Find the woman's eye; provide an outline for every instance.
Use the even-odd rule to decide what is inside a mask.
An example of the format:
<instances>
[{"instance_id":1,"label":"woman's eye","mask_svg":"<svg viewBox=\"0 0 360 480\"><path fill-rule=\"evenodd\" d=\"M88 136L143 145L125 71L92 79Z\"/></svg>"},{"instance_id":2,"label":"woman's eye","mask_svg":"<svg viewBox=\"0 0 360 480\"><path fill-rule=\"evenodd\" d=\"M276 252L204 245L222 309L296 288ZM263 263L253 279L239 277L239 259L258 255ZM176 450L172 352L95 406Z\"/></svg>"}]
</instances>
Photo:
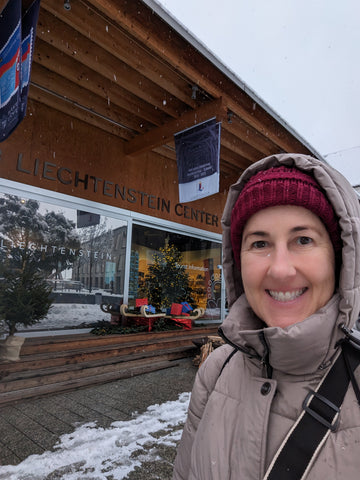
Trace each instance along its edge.
<instances>
[{"instance_id":1,"label":"woman's eye","mask_svg":"<svg viewBox=\"0 0 360 480\"><path fill-rule=\"evenodd\" d=\"M267 242L263 240L258 240L260 241L255 241L252 245L252 247L256 249L260 249L265 248L268 244Z\"/></svg>"},{"instance_id":2,"label":"woman's eye","mask_svg":"<svg viewBox=\"0 0 360 480\"><path fill-rule=\"evenodd\" d=\"M299 243L301 245L307 245L313 242L312 238L306 236L302 236L297 239L297 243Z\"/></svg>"}]
</instances>

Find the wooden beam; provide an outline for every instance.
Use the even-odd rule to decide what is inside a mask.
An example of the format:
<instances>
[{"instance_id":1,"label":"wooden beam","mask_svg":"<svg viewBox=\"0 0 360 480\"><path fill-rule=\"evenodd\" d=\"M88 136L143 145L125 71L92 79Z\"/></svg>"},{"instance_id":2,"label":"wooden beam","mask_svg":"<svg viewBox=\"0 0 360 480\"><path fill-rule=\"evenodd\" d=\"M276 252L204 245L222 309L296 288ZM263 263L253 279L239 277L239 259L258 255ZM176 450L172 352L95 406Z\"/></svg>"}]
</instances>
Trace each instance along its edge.
<instances>
[{"instance_id":1,"label":"wooden beam","mask_svg":"<svg viewBox=\"0 0 360 480\"><path fill-rule=\"evenodd\" d=\"M255 129L241 119L234 115L231 118L231 123L227 122L223 122L223 132L224 130L235 136L240 138L249 145L266 156L276 153L280 153L283 151L277 145L260 133Z\"/></svg>"},{"instance_id":2,"label":"wooden beam","mask_svg":"<svg viewBox=\"0 0 360 480\"><path fill-rule=\"evenodd\" d=\"M127 155L135 155L153 149L153 148L164 144L171 140L175 133L200 123L210 118L216 117L218 121L226 116L226 109L223 107L221 98L220 98L207 103L195 110L188 111L179 117L179 118L168 121L166 125L150 131L140 136L135 137L135 138L124 145L124 150Z\"/></svg>"},{"instance_id":3,"label":"wooden beam","mask_svg":"<svg viewBox=\"0 0 360 480\"><path fill-rule=\"evenodd\" d=\"M177 69L192 82L196 84L214 98L223 97L224 104L240 118L285 151L299 151L299 153L310 153L308 149L291 133L269 113L243 90L235 84L214 65L209 61L146 6L135 0L131 2L124 0L86 0L87 3L100 10L110 18L114 19L118 24L145 44L172 66ZM171 41L168 40L171 33Z\"/></svg>"},{"instance_id":4,"label":"wooden beam","mask_svg":"<svg viewBox=\"0 0 360 480\"><path fill-rule=\"evenodd\" d=\"M64 100L72 103L81 109L86 110L97 114L110 122L118 125L129 131L131 137L142 131L147 131L151 125L120 107L112 104L105 99L94 94L88 90L62 77L55 73L48 70L36 63L33 63L31 77L31 81L35 84L44 88L50 93L54 93Z\"/></svg>"},{"instance_id":5,"label":"wooden beam","mask_svg":"<svg viewBox=\"0 0 360 480\"><path fill-rule=\"evenodd\" d=\"M242 138L234 135L223 129L221 136L221 145L231 150L236 154L248 159L254 162L263 156L262 152L257 150L242 140Z\"/></svg>"},{"instance_id":6,"label":"wooden beam","mask_svg":"<svg viewBox=\"0 0 360 480\"><path fill-rule=\"evenodd\" d=\"M191 85L184 83L183 79L177 72L161 59L150 53L145 44L138 42L127 33L119 28L119 25L110 18L105 18L103 14L97 10L84 4L80 1L72 2L72 6L71 11L64 10L63 3L58 0L42 0L41 4L43 8L80 33L94 42L106 51L125 63L168 92L192 108L196 108L196 101L191 98Z\"/></svg>"},{"instance_id":7,"label":"wooden beam","mask_svg":"<svg viewBox=\"0 0 360 480\"><path fill-rule=\"evenodd\" d=\"M67 55L74 57L89 68L100 73L105 77L116 84L128 90L135 95L169 115L176 118L183 109L184 104L172 96L139 73L104 50L89 39L80 34L70 27L62 23L52 15L40 8L37 36Z\"/></svg>"},{"instance_id":8,"label":"wooden beam","mask_svg":"<svg viewBox=\"0 0 360 480\"><path fill-rule=\"evenodd\" d=\"M166 122L170 117L163 112L131 93L112 81L78 61L77 57L71 57L58 50L51 45L37 38L34 54L34 62L53 72L103 98L112 105L116 105L136 115L146 121L158 126Z\"/></svg>"},{"instance_id":9,"label":"wooden beam","mask_svg":"<svg viewBox=\"0 0 360 480\"><path fill-rule=\"evenodd\" d=\"M176 156L175 151L169 148L168 149L166 145L164 145L157 147L153 148L152 152L153 152L165 158L173 161L176 162Z\"/></svg>"},{"instance_id":10,"label":"wooden beam","mask_svg":"<svg viewBox=\"0 0 360 480\"><path fill-rule=\"evenodd\" d=\"M237 175L240 170L240 167L235 167L234 165L230 164L223 160L221 160L220 165L220 174L225 176L226 177Z\"/></svg>"},{"instance_id":11,"label":"wooden beam","mask_svg":"<svg viewBox=\"0 0 360 480\"><path fill-rule=\"evenodd\" d=\"M98 115L82 109L72 103L66 101L55 96L33 84L31 84L29 91L29 98L61 112L91 125L123 139L129 139L132 135L127 131L115 124L111 123L107 120L105 120Z\"/></svg>"},{"instance_id":12,"label":"wooden beam","mask_svg":"<svg viewBox=\"0 0 360 480\"><path fill-rule=\"evenodd\" d=\"M230 165L232 165L235 170L237 170L240 168L244 170L250 165L254 162L248 158L241 155L229 149L224 146L221 147L220 160L220 166L222 161L224 161ZM262 157L260 157L256 160L258 160Z\"/></svg>"}]
</instances>

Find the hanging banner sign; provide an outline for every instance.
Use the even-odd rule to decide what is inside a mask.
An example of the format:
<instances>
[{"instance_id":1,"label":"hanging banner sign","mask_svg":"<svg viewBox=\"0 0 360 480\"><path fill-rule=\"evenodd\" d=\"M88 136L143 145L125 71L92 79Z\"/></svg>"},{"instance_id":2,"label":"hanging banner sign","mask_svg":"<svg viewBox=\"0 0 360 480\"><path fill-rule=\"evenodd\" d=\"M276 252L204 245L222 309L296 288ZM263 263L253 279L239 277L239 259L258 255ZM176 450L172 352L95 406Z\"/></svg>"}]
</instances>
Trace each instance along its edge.
<instances>
[{"instance_id":1,"label":"hanging banner sign","mask_svg":"<svg viewBox=\"0 0 360 480\"><path fill-rule=\"evenodd\" d=\"M77 228L81 228L86 227L98 225L100 222L100 215L98 214L77 210Z\"/></svg>"},{"instance_id":2,"label":"hanging banner sign","mask_svg":"<svg viewBox=\"0 0 360 480\"><path fill-rule=\"evenodd\" d=\"M221 129L221 123L216 123L216 119L214 118L178 133L174 135L178 170L179 192L179 199L180 203L189 202L206 197L219 192L220 135Z\"/></svg>"},{"instance_id":3,"label":"hanging banner sign","mask_svg":"<svg viewBox=\"0 0 360 480\"><path fill-rule=\"evenodd\" d=\"M0 142L6 139L24 118L26 111L28 91L30 79L30 75L37 21L39 12L40 0L35 0L22 18L21 10L22 0L9 0L7 4L0 15Z\"/></svg>"}]
</instances>

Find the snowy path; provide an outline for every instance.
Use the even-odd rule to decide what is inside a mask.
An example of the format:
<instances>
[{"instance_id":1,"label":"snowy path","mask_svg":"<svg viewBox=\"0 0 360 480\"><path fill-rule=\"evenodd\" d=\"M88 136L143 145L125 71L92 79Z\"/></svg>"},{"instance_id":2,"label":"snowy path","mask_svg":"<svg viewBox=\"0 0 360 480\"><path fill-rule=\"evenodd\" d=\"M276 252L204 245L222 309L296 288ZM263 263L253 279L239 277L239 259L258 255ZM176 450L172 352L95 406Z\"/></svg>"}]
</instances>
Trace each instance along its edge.
<instances>
[{"instance_id":1,"label":"snowy path","mask_svg":"<svg viewBox=\"0 0 360 480\"><path fill-rule=\"evenodd\" d=\"M181 436L190 397L190 393L181 393L177 401L171 401L150 406L142 415L135 415L132 420L113 422L109 428L97 427L95 423L88 423L75 429L73 433L61 436L53 451L47 451L40 455L32 455L16 466L0 466L0 480L103 480L140 479L150 478L140 473L143 465L159 462L165 465L166 476L152 476L161 480L171 479L172 464L161 454L168 447L174 450ZM137 470L141 476L136 476Z\"/></svg>"}]
</instances>

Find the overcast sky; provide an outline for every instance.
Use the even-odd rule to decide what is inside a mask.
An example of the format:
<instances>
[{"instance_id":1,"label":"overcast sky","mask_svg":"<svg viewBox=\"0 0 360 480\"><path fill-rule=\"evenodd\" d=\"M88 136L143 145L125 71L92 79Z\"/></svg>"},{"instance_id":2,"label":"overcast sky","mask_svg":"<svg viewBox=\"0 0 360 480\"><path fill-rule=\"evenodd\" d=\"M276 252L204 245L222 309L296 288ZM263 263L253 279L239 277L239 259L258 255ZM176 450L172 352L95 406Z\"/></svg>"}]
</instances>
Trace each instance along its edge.
<instances>
[{"instance_id":1,"label":"overcast sky","mask_svg":"<svg viewBox=\"0 0 360 480\"><path fill-rule=\"evenodd\" d=\"M155 0L167 10L244 82L266 103L322 155L345 175L353 185L360 184L360 125L360 30L359 26L360 12L360 0L305 0L299 1L289 0Z\"/></svg>"}]
</instances>

